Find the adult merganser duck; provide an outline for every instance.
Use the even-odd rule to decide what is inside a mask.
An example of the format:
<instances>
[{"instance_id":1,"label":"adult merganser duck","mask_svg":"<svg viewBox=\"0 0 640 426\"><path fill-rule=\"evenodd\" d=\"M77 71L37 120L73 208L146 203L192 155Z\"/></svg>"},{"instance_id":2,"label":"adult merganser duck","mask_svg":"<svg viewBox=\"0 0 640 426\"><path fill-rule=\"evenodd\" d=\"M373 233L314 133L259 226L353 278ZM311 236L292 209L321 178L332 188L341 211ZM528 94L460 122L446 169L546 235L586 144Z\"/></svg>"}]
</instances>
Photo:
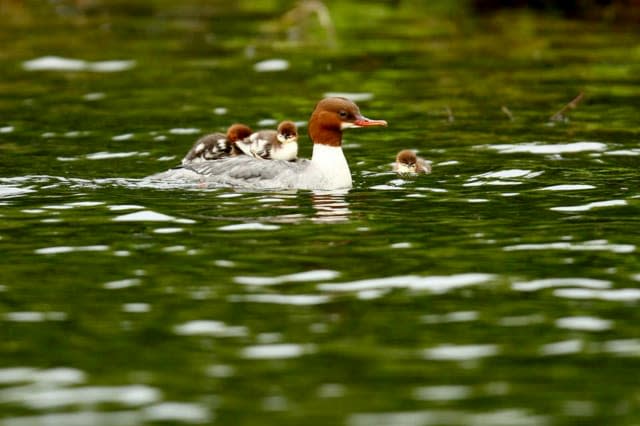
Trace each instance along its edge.
<instances>
[{"instance_id":1,"label":"adult merganser duck","mask_svg":"<svg viewBox=\"0 0 640 426\"><path fill-rule=\"evenodd\" d=\"M431 165L423 159L419 157L411 150L401 150L396 157L396 161L393 165L393 171L399 174L426 174L431 172Z\"/></svg>"},{"instance_id":2,"label":"adult merganser duck","mask_svg":"<svg viewBox=\"0 0 640 426\"><path fill-rule=\"evenodd\" d=\"M269 130L263 130L252 134L248 137L241 141L236 142L236 147L245 154L257 158L291 161L297 159L298 145L297 141L298 135L296 125L290 121L284 121L279 124L277 131Z\"/></svg>"},{"instance_id":3,"label":"adult merganser duck","mask_svg":"<svg viewBox=\"0 0 640 426\"><path fill-rule=\"evenodd\" d=\"M357 105L348 99L336 97L322 99L315 107L308 124L309 135L314 144L311 160L300 160L293 162L279 160L265 161L247 156L238 156L188 164L181 168L151 176L150 179L175 179L192 181L219 186L260 189L286 189L290 188L320 190L348 189L353 185L350 170L342 149L342 133L343 129L387 125L386 121L369 119L362 116Z\"/></svg>"},{"instance_id":4,"label":"adult merganser duck","mask_svg":"<svg viewBox=\"0 0 640 426\"><path fill-rule=\"evenodd\" d=\"M235 143L251 135L252 131L249 127L243 124L234 124L228 128L226 135L221 133L213 133L205 136L197 140L191 149L182 160L183 165L191 163L217 159L237 154L241 152L236 148Z\"/></svg>"}]
</instances>

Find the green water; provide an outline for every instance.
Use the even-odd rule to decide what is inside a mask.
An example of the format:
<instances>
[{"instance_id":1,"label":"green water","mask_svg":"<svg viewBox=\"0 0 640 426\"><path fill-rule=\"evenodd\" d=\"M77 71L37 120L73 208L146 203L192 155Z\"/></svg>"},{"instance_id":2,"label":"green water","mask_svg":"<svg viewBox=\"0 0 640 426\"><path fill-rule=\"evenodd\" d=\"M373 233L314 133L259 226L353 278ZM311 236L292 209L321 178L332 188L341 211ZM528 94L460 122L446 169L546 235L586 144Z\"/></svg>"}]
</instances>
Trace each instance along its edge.
<instances>
[{"instance_id":1,"label":"green water","mask_svg":"<svg viewBox=\"0 0 640 426\"><path fill-rule=\"evenodd\" d=\"M81 15L65 4L0 3L0 307L0 425L135 425L139 424L308 425L501 425L638 424L640 420L640 368L639 159L640 35L633 29L563 21L521 13L475 20L407 1L393 7L383 2L328 2L335 34L311 17L293 28L280 18L293 6L287 2L181 2L179 6L159 2L104 4ZM146 187L139 179L176 165L197 137L241 120L257 129L283 119L305 122L318 99L331 92L355 93L364 116L388 120L389 128L351 130L345 134L345 150L354 178L354 189L343 193L255 193L221 189ZM389 172L395 154L408 147L434 163L432 175L402 179ZM28 71L26 62L51 55L84 61L76 71ZM585 99L560 123L548 119L582 91ZM284 70L258 73L253 65L275 57L288 61ZM136 61L120 72L95 71L95 61ZM311 156L307 137L301 139L301 157ZM288 38L297 29L304 38Z\"/></svg>"}]
</instances>

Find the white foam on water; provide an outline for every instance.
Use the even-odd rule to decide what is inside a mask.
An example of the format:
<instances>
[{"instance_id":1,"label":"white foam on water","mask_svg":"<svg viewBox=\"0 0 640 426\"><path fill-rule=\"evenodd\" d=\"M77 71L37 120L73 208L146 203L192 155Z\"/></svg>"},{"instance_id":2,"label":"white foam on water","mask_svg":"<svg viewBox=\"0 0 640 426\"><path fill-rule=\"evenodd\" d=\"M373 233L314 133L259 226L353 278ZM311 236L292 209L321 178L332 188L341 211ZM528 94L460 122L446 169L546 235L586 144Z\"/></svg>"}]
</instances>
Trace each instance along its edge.
<instances>
[{"instance_id":1,"label":"white foam on water","mask_svg":"<svg viewBox=\"0 0 640 426\"><path fill-rule=\"evenodd\" d=\"M461 345L456 345L444 344L423 351L422 354L425 359L434 360L466 361L489 357L497 355L500 352L498 346L493 344Z\"/></svg>"},{"instance_id":2,"label":"white foam on water","mask_svg":"<svg viewBox=\"0 0 640 426\"><path fill-rule=\"evenodd\" d=\"M550 210L564 212L579 212L588 211L597 208L623 206L628 204L626 200L608 200L606 201L594 202L582 205L570 206L565 206L551 207Z\"/></svg>"},{"instance_id":3,"label":"white foam on water","mask_svg":"<svg viewBox=\"0 0 640 426\"><path fill-rule=\"evenodd\" d=\"M187 336L198 335L203 335L217 337L242 337L247 335L247 328L243 326L230 326L221 321L207 320L194 320L175 326L174 328L174 332L179 335Z\"/></svg>"},{"instance_id":4,"label":"white foam on water","mask_svg":"<svg viewBox=\"0 0 640 426\"><path fill-rule=\"evenodd\" d=\"M635 245L627 244L609 244L607 240L593 240L580 243L574 243L565 241L545 243L521 244L503 247L504 251L540 250L555 250L578 251L609 251L615 253L629 253L634 252L636 248Z\"/></svg>"},{"instance_id":5,"label":"white foam on water","mask_svg":"<svg viewBox=\"0 0 640 426\"><path fill-rule=\"evenodd\" d=\"M326 280L331 280L337 278L340 274L338 271L322 269L324 270L314 270L297 273L271 277L238 276L233 278L235 283L246 285L263 286L280 284L288 282L306 282Z\"/></svg>"},{"instance_id":6,"label":"white foam on water","mask_svg":"<svg viewBox=\"0 0 640 426\"><path fill-rule=\"evenodd\" d=\"M576 316L572 317L568 317L560 318L555 321L555 325L560 328L583 331L602 331L610 329L613 323L612 321L590 316Z\"/></svg>"},{"instance_id":7,"label":"white foam on water","mask_svg":"<svg viewBox=\"0 0 640 426\"><path fill-rule=\"evenodd\" d=\"M349 99L354 102L361 102L368 101L374 99L374 94L370 92L326 92L323 97L343 97Z\"/></svg>"},{"instance_id":8,"label":"white foam on water","mask_svg":"<svg viewBox=\"0 0 640 426\"><path fill-rule=\"evenodd\" d=\"M298 344L285 343L281 344L271 344L247 346L242 350L241 357L249 359L282 359L297 358L315 351L315 346L308 344Z\"/></svg>"},{"instance_id":9,"label":"white foam on water","mask_svg":"<svg viewBox=\"0 0 640 426\"><path fill-rule=\"evenodd\" d=\"M13 132L16 129L12 126L2 126L4 127L0 127L0 133L2 133L4 134Z\"/></svg>"},{"instance_id":10,"label":"white foam on water","mask_svg":"<svg viewBox=\"0 0 640 426\"><path fill-rule=\"evenodd\" d=\"M93 245L91 246L63 246L49 247L37 249L35 251L36 254L59 254L75 252L100 251L105 251L109 249L109 246L103 245Z\"/></svg>"},{"instance_id":11,"label":"white foam on water","mask_svg":"<svg viewBox=\"0 0 640 426\"><path fill-rule=\"evenodd\" d=\"M585 141L583 142L578 142L562 144L547 144L536 142L517 144L488 145L488 148L496 150L500 153L519 153L542 154L546 155L555 154L578 153L583 152L604 151L608 148L606 144L599 142L591 142Z\"/></svg>"},{"instance_id":12,"label":"white foam on water","mask_svg":"<svg viewBox=\"0 0 640 426\"><path fill-rule=\"evenodd\" d=\"M408 275L369 279L339 283L323 283L318 285L318 288L323 291L338 292L347 292L369 290L399 288L404 288L412 290L427 290L436 293L444 293L454 289L474 285L482 284L495 279L495 275L482 273L466 273L447 276L430 276Z\"/></svg>"},{"instance_id":13,"label":"white foam on water","mask_svg":"<svg viewBox=\"0 0 640 426\"><path fill-rule=\"evenodd\" d=\"M581 340L573 339L574 340L569 340L551 343L543 345L540 348L539 353L546 356L563 355L578 353L582 351L585 343Z\"/></svg>"},{"instance_id":14,"label":"white foam on water","mask_svg":"<svg viewBox=\"0 0 640 426\"><path fill-rule=\"evenodd\" d=\"M518 291L535 291L547 288L558 287L565 287L569 286L578 287L598 289L606 289L611 287L611 283L610 281L587 278L554 278L534 280L525 282L514 282L511 288Z\"/></svg>"},{"instance_id":15,"label":"white foam on water","mask_svg":"<svg viewBox=\"0 0 640 426\"><path fill-rule=\"evenodd\" d=\"M294 295L278 294L253 294L249 295L232 295L227 299L233 302L245 302L262 303L279 304L297 306L310 306L322 304L330 302L331 300L330 296L307 294Z\"/></svg>"},{"instance_id":16,"label":"white foam on water","mask_svg":"<svg viewBox=\"0 0 640 426\"><path fill-rule=\"evenodd\" d=\"M287 60L283 59L279 59L270 59L262 61L255 63L253 68L257 72L269 72L284 71L290 68L290 64Z\"/></svg>"},{"instance_id":17,"label":"white foam on water","mask_svg":"<svg viewBox=\"0 0 640 426\"><path fill-rule=\"evenodd\" d=\"M235 224L223 226L218 228L218 230L225 231L264 231L275 230L280 229L280 226L271 224L265 224L257 222L247 223Z\"/></svg>"},{"instance_id":18,"label":"white foam on water","mask_svg":"<svg viewBox=\"0 0 640 426\"><path fill-rule=\"evenodd\" d=\"M629 288L605 290L599 290L580 288L567 288L565 289L558 289L553 292L553 295L558 297L574 299L591 299L608 301L627 302L635 302L640 300L640 289L634 288Z\"/></svg>"},{"instance_id":19,"label":"white foam on water","mask_svg":"<svg viewBox=\"0 0 640 426\"><path fill-rule=\"evenodd\" d=\"M592 185L584 184L561 184L559 185L555 185L542 188L538 190L555 191L569 191L584 190L595 189L596 187Z\"/></svg>"}]
</instances>

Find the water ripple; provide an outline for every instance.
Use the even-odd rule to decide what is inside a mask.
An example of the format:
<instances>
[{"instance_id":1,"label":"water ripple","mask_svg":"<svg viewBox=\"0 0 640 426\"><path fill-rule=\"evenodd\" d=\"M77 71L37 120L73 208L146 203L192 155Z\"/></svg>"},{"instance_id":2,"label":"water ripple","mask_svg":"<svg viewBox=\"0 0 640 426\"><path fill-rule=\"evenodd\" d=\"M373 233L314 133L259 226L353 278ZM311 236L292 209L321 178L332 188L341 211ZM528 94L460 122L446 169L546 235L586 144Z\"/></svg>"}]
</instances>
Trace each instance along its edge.
<instances>
[{"instance_id":1,"label":"water ripple","mask_svg":"<svg viewBox=\"0 0 640 426\"><path fill-rule=\"evenodd\" d=\"M35 409L48 409L80 404L85 405L104 403L117 403L132 406L143 405L158 401L162 395L157 389L143 385L131 385L127 386L91 386L68 388L61 388L45 389L32 386L13 387L0 391L0 401L7 403L19 403L27 407Z\"/></svg>"},{"instance_id":2,"label":"water ripple","mask_svg":"<svg viewBox=\"0 0 640 426\"><path fill-rule=\"evenodd\" d=\"M444 344L433 348L427 349L423 351L423 358L431 360L439 360L466 361L498 355L499 350L498 346L493 344L457 345Z\"/></svg>"},{"instance_id":3,"label":"water ripple","mask_svg":"<svg viewBox=\"0 0 640 426\"><path fill-rule=\"evenodd\" d=\"M265 224L257 222L247 223L235 224L223 226L218 228L218 230L225 231L264 231L275 230L280 229L280 226L271 224Z\"/></svg>"},{"instance_id":4,"label":"water ripple","mask_svg":"<svg viewBox=\"0 0 640 426\"><path fill-rule=\"evenodd\" d=\"M315 346L310 344L279 344L257 345L245 347L242 351L242 357L249 359L281 359L296 358L311 353L315 352Z\"/></svg>"},{"instance_id":5,"label":"water ripple","mask_svg":"<svg viewBox=\"0 0 640 426\"><path fill-rule=\"evenodd\" d=\"M105 251L109 249L109 246L103 245L94 245L90 246L65 246L47 247L34 250L36 254L56 254L76 252L97 251Z\"/></svg>"},{"instance_id":6,"label":"water ripple","mask_svg":"<svg viewBox=\"0 0 640 426\"><path fill-rule=\"evenodd\" d=\"M568 288L566 289L558 289L553 292L553 295L558 297L574 299L592 299L608 301L633 302L640 300L640 289L632 288L605 290L598 290L582 288Z\"/></svg>"},{"instance_id":7,"label":"water ripple","mask_svg":"<svg viewBox=\"0 0 640 426\"><path fill-rule=\"evenodd\" d=\"M574 339L546 344L541 347L539 351L541 355L549 356L558 355L565 355L577 353L583 350L584 345L583 341Z\"/></svg>"},{"instance_id":8,"label":"water ripple","mask_svg":"<svg viewBox=\"0 0 640 426\"><path fill-rule=\"evenodd\" d=\"M118 72L128 70L132 68L136 65L136 61L130 60L116 60L92 62L83 60L67 58L55 56L45 56L27 61L22 63L23 70L32 71L79 71L102 72L106 73L113 72Z\"/></svg>"},{"instance_id":9,"label":"water ripple","mask_svg":"<svg viewBox=\"0 0 640 426\"><path fill-rule=\"evenodd\" d=\"M560 318L555 321L556 327L581 331L604 331L610 329L613 323L612 321L590 316L577 316L573 317L568 317Z\"/></svg>"},{"instance_id":10,"label":"water ripple","mask_svg":"<svg viewBox=\"0 0 640 426\"><path fill-rule=\"evenodd\" d=\"M232 295L228 297L228 300L232 302L244 302L263 303L280 304L296 306L309 306L327 303L332 299L329 297L324 295L304 294L296 295L274 294L252 294L250 295Z\"/></svg>"},{"instance_id":11,"label":"water ripple","mask_svg":"<svg viewBox=\"0 0 640 426\"><path fill-rule=\"evenodd\" d=\"M414 426L459 425L482 425L537 426L543 426L549 424L548 418L543 416L530 414L527 410L514 408L482 413L470 413L465 411L447 410L430 410L397 412L363 413L352 414L347 421L347 426L387 426L391 425Z\"/></svg>"},{"instance_id":12,"label":"water ripple","mask_svg":"<svg viewBox=\"0 0 640 426\"><path fill-rule=\"evenodd\" d=\"M200 423L207 423L211 421L211 416L208 410L200 404L196 403L178 402L172 402L166 401L143 408L143 412L145 420L153 422L171 422Z\"/></svg>"},{"instance_id":13,"label":"water ripple","mask_svg":"<svg viewBox=\"0 0 640 426\"><path fill-rule=\"evenodd\" d=\"M493 172L488 172L470 177L467 182L462 185L466 187L470 187L488 185L519 185L524 183L520 181L508 180L506 179L516 179L514 178L529 179L537 177L544 173L543 171L538 171L536 172L528 170L518 169L510 169Z\"/></svg>"},{"instance_id":14,"label":"water ripple","mask_svg":"<svg viewBox=\"0 0 640 426\"><path fill-rule=\"evenodd\" d=\"M85 382L86 376L84 372L75 368L61 367L43 370L29 367L13 367L11 368L4 368L0 369L0 384L5 384L31 382L43 385L72 385Z\"/></svg>"},{"instance_id":15,"label":"water ripple","mask_svg":"<svg viewBox=\"0 0 640 426\"><path fill-rule=\"evenodd\" d=\"M331 280L336 278L341 274L337 271L331 270L312 270L299 273L290 274L271 277L238 276L233 281L239 284L259 286L264 286L275 285L290 282L304 282L326 280Z\"/></svg>"},{"instance_id":16,"label":"water ripple","mask_svg":"<svg viewBox=\"0 0 640 426\"><path fill-rule=\"evenodd\" d=\"M496 150L500 153L516 153L547 154L555 154L574 153L596 151L604 151L608 148L606 144L599 142L578 142L562 144L546 144L538 142L534 142L517 144L510 144L488 145L488 148Z\"/></svg>"},{"instance_id":17,"label":"water ripple","mask_svg":"<svg viewBox=\"0 0 640 426\"><path fill-rule=\"evenodd\" d=\"M491 274L477 273L467 273L448 276L426 276L410 275L381 278L369 279L340 283L325 283L317 285L319 289L325 291L345 292L382 289L391 288L404 288L412 290L427 290L437 293L444 293L457 288L485 283L495 279L495 275Z\"/></svg>"},{"instance_id":18,"label":"water ripple","mask_svg":"<svg viewBox=\"0 0 640 426\"><path fill-rule=\"evenodd\" d=\"M204 335L218 337L242 337L247 335L248 331L246 327L242 326L230 326L221 321L205 320L194 320L178 325L174 327L174 332L179 335L189 336L196 335Z\"/></svg>"},{"instance_id":19,"label":"water ripple","mask_svg":"<svg viewBox=\"0 0 640 426\"><path fill-rule=\"evenodd\" d=\"M596 187L592 185L584 184L561 184L559 185L555 185L542 188L538 190L557 191L567 191L582 190L595 189Z\"/></svg>"},{"instance_id":20,"label":"water ripple","mask_svg":"<svg viewBox=\"0 0 640 426\"><path fill-rule=\"evenodd\" d=\"M441 385L439 386L425 386L414 389L413 394L414 399L425 401L450 401L466 399L471 395L471 386L455 385Z\"/></svg>"},{"instance_id":21,"label":"water ripple","mask_svg":"<svg viewBox=\"0 0 640 426\"><path fill-rule=\"evenodd\" d=\"M555 211L568 212L578 212L587 211L591 210L595 208L610 207L619 206L623 206L628 204L626 200L608 200L606 201L594 202L582 205L570 206L564 206L552 207L549 209Z\"/></svg>"},{"instance_id":22,"label":"water ripple","mask_svg":"<svg viewBox=\"0 0 640 426\"><path fill-rule=\"evenodd\" d=\"M611 244L606 240L593 240L580 243L562 242L543 243L521 244L502 247L504 251L540 250L556 250L579 251L609 251L615 253L630 253L635 251L636 247L635 245L627 244Z\"/></svg>"},{"instance_id":23,"label":"water ripple","mask_svg":"<svg viewBox=\"0 0 640 426\"><path fill-rule=\"evenodd\" d=\"M512 285L512 289L519 291L535 291L546 288L566 286L572 286L588 288L603 289L610 288L611 282L609 281L586 278L550 278L548 279L542 279L525 282L517 282Z\"/></svg>"}]
</instances>

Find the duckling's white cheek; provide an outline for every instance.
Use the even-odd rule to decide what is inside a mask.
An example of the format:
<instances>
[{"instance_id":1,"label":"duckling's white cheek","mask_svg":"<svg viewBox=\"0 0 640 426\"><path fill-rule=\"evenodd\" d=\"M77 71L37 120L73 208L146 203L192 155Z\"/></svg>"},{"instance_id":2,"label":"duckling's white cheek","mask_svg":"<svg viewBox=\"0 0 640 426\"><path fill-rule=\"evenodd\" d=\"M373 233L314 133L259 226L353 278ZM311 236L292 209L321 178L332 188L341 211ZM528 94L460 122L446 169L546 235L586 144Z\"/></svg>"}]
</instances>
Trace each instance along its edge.
<instances>
[{"instance_id":1,"label":"duckling's white cheek","mask_svg":"<svg viewBox=\"0 0 640 426\"><path fill-rule=\"evenodd\" d=\"M201 144L198 144L195 150L195 151L198 155L200 153L204 150L205 146L204 143L199 143Z\"/></svg>"}]
</instances>

